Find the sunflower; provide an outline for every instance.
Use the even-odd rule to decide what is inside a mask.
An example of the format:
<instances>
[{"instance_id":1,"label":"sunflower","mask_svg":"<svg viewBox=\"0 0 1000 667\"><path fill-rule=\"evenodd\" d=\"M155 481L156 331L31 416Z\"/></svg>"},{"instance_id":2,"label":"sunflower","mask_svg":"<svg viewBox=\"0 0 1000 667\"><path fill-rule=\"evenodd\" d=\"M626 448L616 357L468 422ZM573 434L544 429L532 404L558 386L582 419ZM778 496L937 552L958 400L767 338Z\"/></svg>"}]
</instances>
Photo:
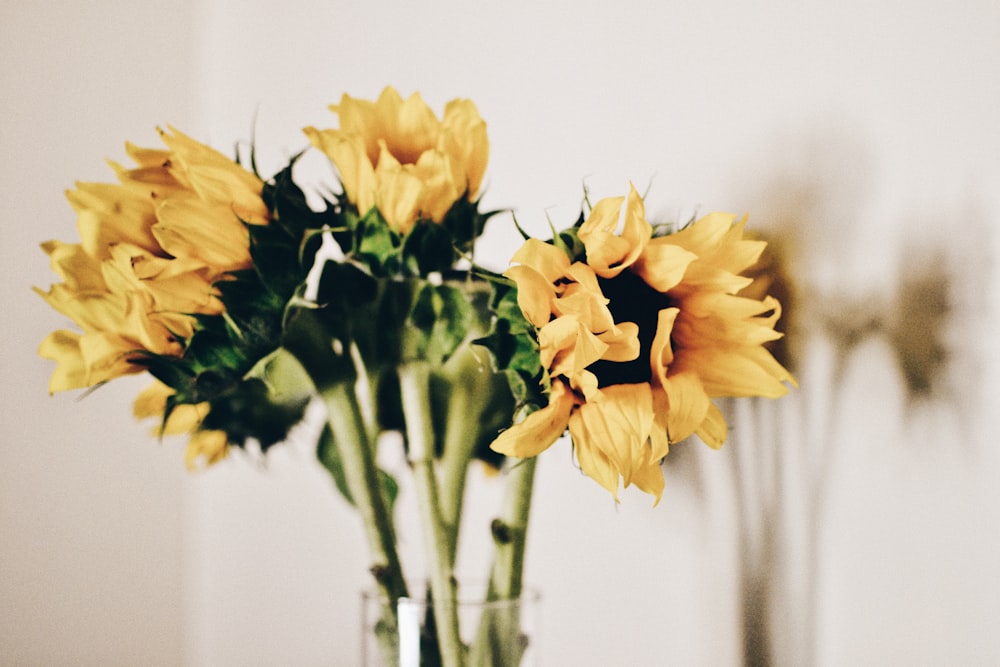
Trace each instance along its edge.
<instances>
[{"instance_id":1,"label":"sunflower","mask_svg":"<svg viewBox=\"0 0 1000 667\"><path fill-rule=\"evenodd\" d=\"M52 307L70 318L82 331L56 330L42 341L38 354L58 363L48 386L52 392L92 386L119 376L146 370L129 359L135 350L176 356L182 353L181 339L193 334L194 314L217 314L223 309L212 285L229 272L251 266L246 223L267 224L270 215L261 197L263 183L232 160L175 130L160 132L167 149L148 149L126 144L127 153L138 166L128 169L112 162L119 184L81 183L66 195L75 210L81 242L77 244L49 241L41 245L49 256L53 271L63 280L45 292L35 289Z\"/></svg>"},{"instance_id":2,"label":"sunflower","mask_svg":"<svg viewBox=\"0 0 1000 667\"><path fill-rule=\"evenodd\" d=\"M491 447L503 454L519 457L535 457L569 429L581 470L617 497L619 487L633 484L660 499L665 484L659 464L671 445L695 433L712 448L723 445L728 425L712 398L756 396L779 397L794 380L763 345L782 336L773 329L780 315L780 305L774 298L752 299L737 294L753 280L740 274L755 263L766 243L742 238L745 221L723 213L708 214L677 233L657 236L646 218L642 200L633 186L627 196L600 200L575 232L584 250L577 256L552 244L529 238L514 256L505 275L516 283L518 304L537 335L540 359L552 382L547 405L500 434Z\"/></svg>"},{"instance_id":3,"label":"sunflower","mask_svg":"<svg viewBox=\"0 0 1000 667\"><path fill-rule=\"evenodd\" d=\"M339 115L340 128L321 130L308 126L304 131L313 145L325 153L338 169L347 198L362 216L376 206L392 230L406 234L420 218L440 223L454 204L463 198L473 202L479 193L486 167L489 149L485 123L471 100L457 99L448 103L440 120L416 92L404 101L395 89L387 86L375 102L343 95L339 104L329 108Z\"/></svg>"}]
</instances>

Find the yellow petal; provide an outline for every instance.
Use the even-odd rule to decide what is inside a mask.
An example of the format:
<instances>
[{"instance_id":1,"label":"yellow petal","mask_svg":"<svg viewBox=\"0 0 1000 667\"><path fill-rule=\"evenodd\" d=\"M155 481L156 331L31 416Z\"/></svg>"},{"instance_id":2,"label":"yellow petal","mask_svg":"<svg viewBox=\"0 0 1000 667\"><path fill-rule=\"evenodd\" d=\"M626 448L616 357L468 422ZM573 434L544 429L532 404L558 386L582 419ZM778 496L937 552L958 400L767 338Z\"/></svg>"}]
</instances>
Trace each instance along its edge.
<instances>
[{"instance_id":1,"label":"yellow petal","mask_svg":"<svg viewBox=\"0 0 1000 667\"><path fill-rule=\"evenodd\" d=\"M422 202L424 184L419 177L404 169L384 147L376 175L377 189L375 195L375 204L385 219L390 228L402 234L406 233L412 228L418 217Z\"/></svg>"},{"instance_id":2,"label":"yellow petal","mask_svg":"<svg viewBox=\"0 0 1000 667\"><path fill-rule=\"evenodd\" d=\"M607 278L615 277L624 269L632 265L641 255L650 239L652 228L645 218L643 201L631 183L628 198L616 197L603 199L596 204L585 222L579 227L578 236L585 246L587 254L587 262L598 275ZM621 222L622 231L620 236L616 234L623 201L625 209Z\"/></svg>"},{"instance_id":3,"label":"yellow petal","mask_svg":"<svg viewBox=\"0 0 1000 667\"><path fill-rule=\"evenodd\" d=\"M392 154L403 164L416 164L425 152L436 147L440 130L440 123L434 113L423 100L419 93L414 92L400 105L396 106L394 99L392 112L387 110L388 120L382 129ZM398 99L398 92L394 95ZM381 106L382 99L378 101Z\"/></svg>"},{"instance_id":4,"label":"yellow petal","mask_svg":"<svg viewBox=\"0 0 1000 667\"><path fill-rule=\"evenodd\" d=\"M705 444L714 449L718 449L722 447L727 437L728 429L725 419L718 407L713 404L711 404L702 423L695 432L698 436Z\"/></svg>"},{"instance_id":5,"label":"yellow petal","mask_svg":"<svg viewBox=\"0 0 1000 667\"><path fill-rule=\"evenodd\" d=\"M457 182L462 192L467 192L468 199L475 200L481 187L489 156L489 145L486 125L472 101L468 100L452 100L446 106L442 121L442 130L438 148L452 158L452 164L456 166L455 179L459 177L458 168L460 168L462 180Z\"/></svg>"},{"instance_id":6,"label":"yellow petal","mask_svg":"<svg viewBox=\"0 0 1000 667\"><path fill-rule=\"evenodd\" d=\"M451 160L443 153L436 150L427 150L420 156L415 165L406 170L420 180L422 187L419 208L420 216L425 219L441 222L454 203L465 191L464 175L459 182L455 182Z\"/></svg>"},{"instance_id":7,"label":"yellow petal","mask_svg":"<svg viewBox=\"0 0 1000 667\"><path fill-rule=\"evenodd\" d=\"M673 288L682 280L689 265L696 259L697 255L677 245L667 242L670 236L651 239L633 269L649 286L656 290L664 293Z\"/></svg>"},{"instance_id":8,"label":"yellow petal","mask_svg":"<svg viewBox=\"0 0 1000 667\"><path fill-rule=\"evenodd\" d=\"M566 254L555 246L530 237L515 253L511 260L511 264L520 264L529 266L542 275L550 284L554 284L567 275L570 269L570 261Z\"/></svg>"},{"instance_id":9,"label":"yellow petal","mask_svg":"<svg viewBox=\"0 0 1000 667\"><path fill-rule=\"evenodd\" d=\"M697 374L692 372L672 373L663 386L667 396L669 412L667 421L668 433L671 442L677 442L688 437L703 424L712 404Z\"/></svg>"},{"instance_id":10,"label":"yellow petal","mask_svg":"<svg viewBox=\"0 0 1000 667\"><path fill-rule=\"evenodd\" d=\"M304 131L312 144L326 154L336 167L347 198L357 207L359 214L364 215L375 205L375 195L377 188L374 165L377 161L379 149L377 141L373 141L375 154L371 157L362 137L346 135L334 130L321 131L308 126Z\"/></svg>"},{"instance_id":11,"label":"yellow petal","mask_svg":"<svg viewBox=\"0 0 1000 667\"><path fill-rule=\"evenodd\" d=\"M553 381L548 405L530 414L521 422L502 432L490 445L493 450L505 455L523 458L536 456L546 449L559 438L566 429L574 401L572 394L561 381Z\"/></svg>"},{"instance_id":12,"label":"yellow petal","mask_svg":"<svg viewBox=\"0 0 1000 667\"><path fill-rule=\"evenodd\" d=\"M675 368L697 373L706 392L713 397L729 396L736 397L760 396L770 398L777 398L788 393L788 388L783 382L793 382L791 375L780 365L766 349L758 346L739 349L707 348L689 351L674 363Z\"/></svg>"},{"instance_id":13,"label":"yellow petal","mask_svg":"<svg viewBox=\"0 0 1000 667\"><path fill-rule=\"evenodd\" d=\"M159 243L170 255L194 258L221 273L245 268L250 265L249 244L249 235L244 225L228 206L208 207L196 200L175 198L163 202L157 210L158 223L153 227L153 232Z\"/></svg>"},{"instance_id":14,"label":"yellow petal","mask_svg":"<svg viewBox=\"0 0 1000 667\"><path fill-rule=\"evenodd\" d=\"M574 411L569 422L570 431L582 470L616 495L620 477L626 488L640 479L642 483L641 488L656 495L662 491L662 478L659 484L653 478L650 467L658 465L653 461L649 442L650 432L654 425L652 392L649 383L614 385L602 389L597 400L589 400Z\"/></svg>"},{"instance_id":15,"label":"yellow petal","mask_svg":"<svg viewBox=\"0 0 1000 667\"><path fill-rule=\"evenodd\" d=\"M559 297L553 305L553 310L557 315L574 314L594 332L601 332L614 329L615 325L613 317L608 307L610 301L603 293L596 276L591 268L582 262L574 262L567 271L565 275L573 280L564 286Z\"/></svg>"},{"instance_id":16,"label":"yellow petal","mask_svg":"<svg viewBox=\"0 0 1000 667\"><path fill-rule=\"evenodd\" d=\"M38 349L38 354L43 358L52 360L57 362L57 366L49 381L49 394L90 386L88 369L85 364L79 346L80 334L64 330L58 330L51 333L43 340Z\"/></svg>"},{"instance_id":17,"label":"yellow petal","mask_svg":"<svg viewBox=\"0 0 1000 667\"><path fill-rule=\"evenodd\" d=\"M635 486L644 492L654 496L654 507L660 502L665 486L665 482L660 460L651 457L642 464L638 466L633 473L632 481Z\"/></svg>"},{"instance_id":18,"label":"yellow petal","mask_svg":"<svg viewBox=\"0 0 1000 667\"><path fill-rule=\"evenodd\" d=\"M600 359L615 362L626 362L636 360L640 353L640 342L638 336L639 328L634 322L626 322L619 324L616 328L598 335L598 339L608 347L602 355Z\"/></svg>"},{"instance_id":19,"label":"yellow petal","mask_svg":"<svg viewBox=\"0 0 1000 667\"><path fill-rule=\"evenodd\" d=\"M100 261L88 254L80 244L69 244L56 241L47 241L40 246L49 255L51 268L63 281L67 288L74 291L100 290L105 288L104 280L100 268Z\"/></svg>"},{"instance_id":20,"label":"yellow petal","mask_svg":"<svg viewBox=\"0 0 1000 667\"><path fill-rule=\"evenodd\" d=\"M563 316L547 324L539 330L538 335L540 351L540 357L543 367L548 368L551 376L564 375L571 377L582 371L589 365L602 358L609 346L603 342L573 316Z\"/></svg>"},{"instance_id":21,"label":"yellow petal","mask_svg":"<svg viewBox=\"0 0 1000 667\"><path fill-rule=\"evenodd\" d=\"M189 470L196 470L202 467L212 465L224 459L228 454L229 447L227 434L223 431L213 430L202 430L195 433L189 441L185 457L185 461Z\"/></svg>"},{"instance_id":22,"label":"yellow petal","mask_svg":"<svg viewBox=\"0 0 1000 667\"><path fill-rule=\"evenodd\" d=\"M652 389L654 424L650 433L651 458L658 462L668 455L670 447L670 440L668 436L669 400L665 390L659 385L654 385Z\"/></svg>"},{"instance_id":23,"label":"yellow petal","mask_svg":"<svg viewBox=\"0 0 1000 667\"><path fill-rule=\"evenodd\" d=\"M611 459L605 452L598 447L594 447L586 434L585 426L575 412L570 418L570 432L573 440L575 453L582 472L595 481L612 494L616 502L619 502L618 490L620 483L619 473Z\"/></svg>"},{"instance_id":24,"label":"yellow petal","mask_svg":"<svg viewBox=\"0 0 1000 667\"><path fill-rule=\"evenodd\" d=\"M517 284L517 302L526 319L536 327L541 327L551 321L554 296L551 283L533 268L526 265L518 265L510 268L503 274Z\"/></svg>"}]
</instances>

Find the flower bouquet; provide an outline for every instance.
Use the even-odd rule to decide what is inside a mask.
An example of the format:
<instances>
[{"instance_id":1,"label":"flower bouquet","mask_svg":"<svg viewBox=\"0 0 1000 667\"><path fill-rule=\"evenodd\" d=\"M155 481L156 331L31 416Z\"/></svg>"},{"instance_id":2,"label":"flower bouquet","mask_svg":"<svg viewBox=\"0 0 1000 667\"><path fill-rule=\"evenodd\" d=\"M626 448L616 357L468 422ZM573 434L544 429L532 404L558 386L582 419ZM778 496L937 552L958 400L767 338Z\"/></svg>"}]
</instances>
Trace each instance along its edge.
<instances>
[{"instance_id":1,"label":"flower bouquet","mask_svg":"<svg viewBox=\"0 0 1000 667\"><path fill-rule=\"evenodd\" d=\"M79 183L67 196L76 212L80 243L43 243L59 282L40 295L79 328L51 333L38 353L56 362L50 392L92 387L125 374L148 373L156 381L135 400L135 416L158 419L160 434L188 433L187 465L198 469L252 443L264 452L284 441L312 403L323 404L326 416L315 454L364 524L379 610L375 631L386 663L396 664L402 647L398 610L415 582L426 583L421 664L517 665L531 641L515 614L482 616L471 639L460 633L454 570L467 470L476 459L497 470L508 491L490 527L496 547L483 600L516 602L522 594L525 540L536 457L568 431L579 469L614 495L633 484L659 501L665 485L660 463L672 445L694 434L716 449L726 440L726 421L711 399L726 396L781 396L794 381L764 346L776 339L780 305L774 298L751 296L749 271L766 244L743 237L745 221L717 212L679 227L649 223L637 190L588 205L573 224L542 241L511 225L525 240L501 275L476 262L475 242L498 211L480 211L480 194L489 152L486 125L471 100L451 100L439 118L416 93L406 99L387 87L375 102L345 96L332 109L339 117L338 129L304 128L311 147L329 157L340 183L327 193L306 193L295 181L296 158L268 179L258 174L252 150L248 168L172 128L160 132L165 148L126 147L134 166L112 165L118 184ZM379 435L400 431L417 497L428 571L419 574L403 569L395 539L397 481L378 466Z\"/></svg>"}]
</instances>

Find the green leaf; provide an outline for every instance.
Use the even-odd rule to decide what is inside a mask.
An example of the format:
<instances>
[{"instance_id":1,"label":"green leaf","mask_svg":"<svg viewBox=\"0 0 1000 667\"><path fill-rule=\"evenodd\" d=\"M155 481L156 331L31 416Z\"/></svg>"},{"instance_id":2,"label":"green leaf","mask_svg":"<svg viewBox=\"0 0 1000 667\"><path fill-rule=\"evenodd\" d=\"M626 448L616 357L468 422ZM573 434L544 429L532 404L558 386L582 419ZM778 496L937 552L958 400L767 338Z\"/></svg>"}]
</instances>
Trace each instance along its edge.
<instances>
[{"instance_id":1,"label":"green leaf","mask_svg":"<svg viewBox=\"0 0 1000 667\"><path fill-rule=\"evenodd\" d=\"M426 276L432 273L444 273L451 269L457 257L453 240L451 233L445 227L430 220L418 220L411 229L404 240L403 251L403 263L415 275Z\"/></svg>"},{"instance_id":2,"label":"green leaf","mask_svg":"<svg viewBox=\"0 0 1000 667\"><path fill-rule=\"evenodd\" d=\"M391 229L381 215L377 208L372 208L359 221L355 232L356 244L356 249L353 254L362 262L368 266L375 275L391 275L398 272L401 266L400 252L401 248L401 240L399 235Z\"/></svg>"},{"instance_id":3,"label":"green leaf","mask_svg":"<svg viewBox=\"0 0 1000 667\"><path fill-rule=\"evenodd\" d=\"M228 434L231 443L242 446L251 438L257 440L264 451L287 438L289 430L301 421L308 401L308 397L298 397L286 400L278 400L270 395L264 382L254 377L240 382L213 398L210 403L210 409L200 428L223 430Z\"/></svg>"},{"instance_id":4,"label":"green leaf","mask_svg":"<svg viewBox=\"0 0 1000 667\"><path fill-rule=\"evenodd\" d=\"M423 359L434 365L439 365L445 361L465 338L472 320L472 311L467 295L462 289L448 284L436 285L424 283L418 292L409 316L403 353L405 359Z\"/></svg>"},{"instance_id":5,"label":"green leaf","mask_svg":"<svg viewBox=\"0 0 1000 667\"><path fill-rule=\"evenodd\" d=\"M301 240L291 236L278 226L248 225L250 240L250 252L254 267L264 286L282 300L287 301L294 293L298 285L305 279L306 275L300 260Z\"/></svg>"},{"instance_id":6,"label":"green leaf","mask_svg":"<svg viewBox=\"0 0 1000 667\"><path fill-rule=\"evenodd\" d=\"M452 244L463 252L468 252L473 248L475 240L481 235L487 222L495 215L504 211L498 210L482 213L478 211L479 200L469 201L464 195L454 203L439 225L447 231L452 240Z\"/></svg>"},{"instance_id":7,"label":"green leaf","mask_svg":"<svg viewBox=\"0 0 1000 667\"><path fill-rule=\"evenodd\" d=\"M355 506L355 502L348 486L339 451L335 443L331 429L326 425L323 429L317 447L317 456L320 462L330 474L337 489L350 505ZM384 470L380 469L377 472L382 493L390 510L393 508L399 492L399 486L395 479Z\"/></svg>"}]
</instances>

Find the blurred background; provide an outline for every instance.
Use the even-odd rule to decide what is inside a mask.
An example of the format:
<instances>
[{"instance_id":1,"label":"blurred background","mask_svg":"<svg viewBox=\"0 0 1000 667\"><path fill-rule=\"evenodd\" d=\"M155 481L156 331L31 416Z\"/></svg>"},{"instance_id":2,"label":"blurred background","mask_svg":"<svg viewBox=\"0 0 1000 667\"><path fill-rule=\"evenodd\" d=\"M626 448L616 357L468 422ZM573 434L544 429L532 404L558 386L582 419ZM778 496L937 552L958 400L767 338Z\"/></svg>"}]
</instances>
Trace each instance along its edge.
<instances>
[{"instance_id":1,"label":"blurred background","mask_svg":"<svg viewBox=\"0 0 1000 667\"><path fill-rule=\"evenodd\" d=\"M255 135L261 172L270 175L307 144L299 128L336 122L326 107L343 93L373 99L385 85L421 95L437 111L452 97L472 97L489 126L491 154L484 205L515 208L519 223L538 234L576 219L586 186L593 198L625 194L630 180L647 195L649 217L673 221L717 209L750 214L750 227L771 241L785 275L787 358L802 387L783 400L727 403L731 441L717 453L694 441L676 446L666 462L667 491L656 509L644 494L625 492L619 505L575 468L568 445L552 447L540 460L525 576L543 594L543 665L697 665L1000 664L1000 453L997 446L1000 218L1000 7L994 0L885 2L458 2L194 0L152 3L5 0L0 6L2 202L0 444L0 665L350 665L359 662L360 601L367 565L359 523L303 443L277 448L265 459L236 455L201 475L184 472L182 441L157 441L130 413L143 378L119 380L87 395L47 395L52 364L34 355L43 336L67 323L30 290L55 281L39 242L76 239L75 218L62 193L76 181L111 181L106 159L124 161L124 141L157 146L156 127L169 124L228 153ZM459 571L472 578L486 572L485 539L500 486L477 473ZM479 259L501 269L517 243L509 217L493 220ZM401 537L405 556L420 559L419 533L404 524Z\"/></svg>"}]
</instances>

